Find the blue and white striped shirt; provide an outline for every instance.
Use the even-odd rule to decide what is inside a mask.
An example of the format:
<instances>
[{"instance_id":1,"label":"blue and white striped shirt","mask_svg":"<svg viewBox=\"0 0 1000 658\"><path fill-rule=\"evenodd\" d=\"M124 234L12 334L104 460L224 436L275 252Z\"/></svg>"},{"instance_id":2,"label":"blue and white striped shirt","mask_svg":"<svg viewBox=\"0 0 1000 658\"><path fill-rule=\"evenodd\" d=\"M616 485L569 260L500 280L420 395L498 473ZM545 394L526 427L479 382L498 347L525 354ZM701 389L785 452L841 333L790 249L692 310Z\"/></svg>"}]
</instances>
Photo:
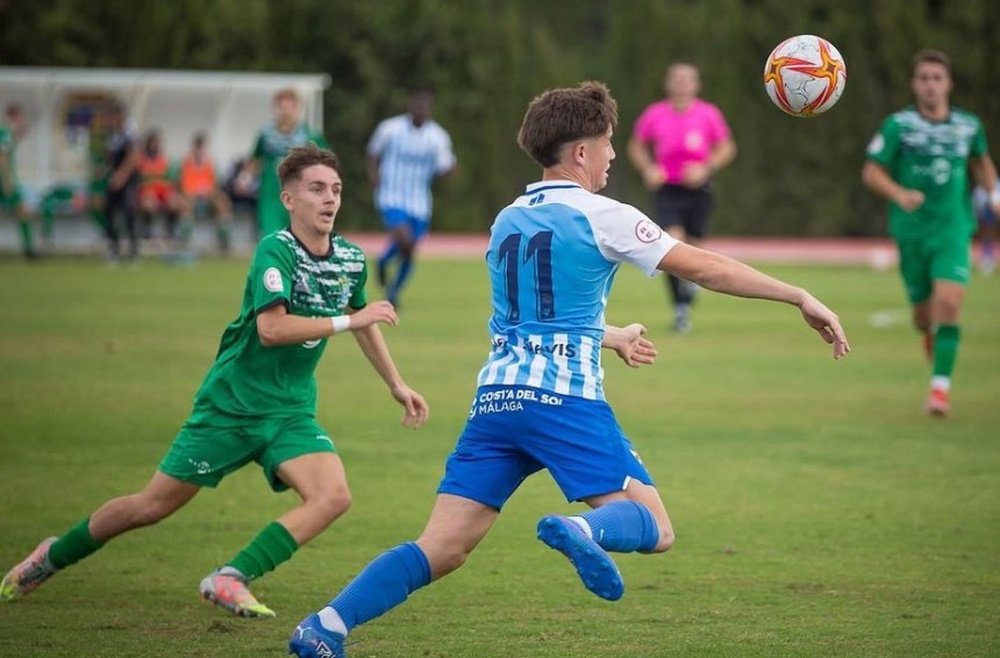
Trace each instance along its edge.
<instances>
[{"instance_id":1,"label":"blue and white striped shirt","mask_svg":"<svg viewBox=\"0 0 1000 658\"><path fill-rule=\"evenodd\" d=\"M492 350L478 377L478 385L521 385L535 387L564 395L604 400L600 348L604 332L607 299L620 262L632 263L653 277L662 258L677 242L636 208L590 192L571 182L545 181L528 186L526 193L500 212L493 225L486 258L490 276L493 314L488 325L492 335Z\"/></svg>"},{"instance_id":2,"label":"blue and white striped shirt","mask_svg":"<svg viewBox=\"0 0 1000 658\"><path fill-rule=\"evenodd\" d=\"M451 140L447 132L436 122L428 120L419 127L415 126L407 113L386 119L378 125L367 146L368 155L379 159L379 183L375 191L375 204L380 210L399 209L418 219L429 221L432 210L431 185L435 176L448 171L455 165L456 159L453 153Z\"/></svg>"}]
</instances>

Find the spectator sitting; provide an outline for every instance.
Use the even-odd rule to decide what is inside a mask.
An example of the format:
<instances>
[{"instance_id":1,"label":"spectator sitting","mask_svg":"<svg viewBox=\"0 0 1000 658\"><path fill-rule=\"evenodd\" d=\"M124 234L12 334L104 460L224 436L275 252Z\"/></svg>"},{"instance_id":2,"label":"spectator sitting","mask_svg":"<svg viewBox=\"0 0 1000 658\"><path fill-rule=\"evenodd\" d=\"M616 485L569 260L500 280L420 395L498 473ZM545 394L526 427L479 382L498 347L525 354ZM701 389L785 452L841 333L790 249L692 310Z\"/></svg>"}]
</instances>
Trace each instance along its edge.
<instances>
[{"instance_id":1,"label":"spectator sitting","mask_svg":"<svg viewBox=\"0 0 1000 658\"><path fill-rule=\"evenodd\" d=\"M206 150L206 134L199 132L194 135L191 150L182 162L179 181L180 195L180 208L183 219L182 238L185 242L189 239L196 216L202 216L211 211L216 220L216 231L219 249L223 253L230 253L230 234L232 219L232 206L229 199L219 187L213 162Z\"/></svg>"},{"instance_id":2,"label":"spectator sitting","mask_svg":"<svg viewBox=\"0 0 1000 658\"><path fill-rule=\"evenodd\" d=\"M153 129L146 134L138 161L138 171L141 178L139 190L139 209L143 224L145 237L152 238L151 231L152 214L162 213L166 219L166 238L171 241L175 239L179 210L179 205L175 184L171 179L170 164L162 150L159 132Z\"/></svg>"}]
</instances>

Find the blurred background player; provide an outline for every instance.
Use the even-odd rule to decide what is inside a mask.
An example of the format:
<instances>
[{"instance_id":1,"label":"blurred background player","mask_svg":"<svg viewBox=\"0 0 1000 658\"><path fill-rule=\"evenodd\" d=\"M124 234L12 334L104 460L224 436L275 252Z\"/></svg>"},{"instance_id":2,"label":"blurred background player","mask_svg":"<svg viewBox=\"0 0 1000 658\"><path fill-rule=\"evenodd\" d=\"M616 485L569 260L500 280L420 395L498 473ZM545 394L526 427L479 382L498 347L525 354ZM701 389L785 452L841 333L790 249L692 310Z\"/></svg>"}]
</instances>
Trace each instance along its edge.
<instances>
[{"instance_id":1,"label":"blurred background player","mask_svg":"<svg viewBox=\"0 0 1000 658\"><path fill-rule=\"evenodd\" d=\"M924 49L914 56L911 84L916 103L887 117L869 144L861 178L867 187L889 201L889 230L897 245L901 273L913 314L913 322L924 337L925 350L934 367L925 408L930 415L945 416L950 412L950 386L960 342L960 312L970 276L970 247L975 228L969 197L968 170L983 188L996 191L997 171L989 154L983 126L978 116L950 105L952 85L950 58L940 50ZM994 212L1000 212L1000 192L992 193L988 202Z\"/></svg>"},{"instance_id":2,"label":"blurred background player","mask_svg":"<svg viewBox=\"0 0 1000 658\"><path fill-rule=\"evenodd\" d=\"M417 245L429 230L432 208L432 183L436 177L452 174L457 164L449 134L431 118L434 95L430 89L417 88L410 93L407 113L388 118L379 123L367 146L367 166L369 178L375 192L375 205L389 234L389 243L378 260L378 277L389 301L396 306L400 294L411 273ZM397 269L391 274L390 267L394 263Z\"/></svg>"},{"instance_id":3,"label":"blurred background player","mask_svg":"<svg viewBox=\"0 0 1000 658\"><path fill-rule=\"evenodd\" d=\"M342 193L339 159L331 152L312 147L293 150L281 166L282 202L291 215L291 227L264 237L250 262L240 315L224 330L217 356L196 396L193 411L143 491L108 501L59 537L44 539L28 557L9 571L0 584L0 603L26 596L58 571L98 551L108 541L128 531L157 523L182 507L204 487L216 487L224 477L251 462L260 464L273 491L295 490L302 502L268 525L237 555L202 580L199 589L203 598L244 617L273 617L275 613L255 599L246 585L291 558L297 549L320 533L349 508L350 499L344 466L328 433L317 424L315 370L331 336L351 332L367 360L385 382L393 398L405 408L403 425L418 428L429 413L424 399L405 384L392 359L378 324L396 325L398 318L388 301L367 304L365 289L367 270L363 251L332 232Z\"/></svg>"},{"instance_id":4,"label":"blurred background player","mask_svg":"<svg viewBox=\"0 0 1000 658\"><path fill-rule=\"evenodd\" d=\"M587 590L607 600L619 600L625 591L621 574L608 552L664 553L674 542L673 528L657 488L604 398L600 349L609 347L632 367L652 363L657 354L638 323L622 328L605 325L608 293L621 263L630 263L649 275L661 270L679 273L719 292L784 302L798 307L804 320L832 345L835 359L850 350L837 316L803 289L783 283L722 255L698 249L672 239L637 209L596 193L606 186L614 151L611 140L617 120L617 104L604 84L591 81L570 89L551 89L532 100L518 134L518 144L543 169L541 178L495 217L486 257L492 292L492 349L478 377L478 389L463 432L448 459L429 520L418 540L393 547L368 564L327 606L305 618L293 631L288 650L300 658L345 658L344 641L351 630L401 604L413 592L461 567L495 522L503 505L529 475L547 468L569 502L580 501L593 508L574 517L552 514L539 519L537 539L568 557Z\"/></svg>"},{"instance_id":5,"label":"blurred background player","mask_svg":"<svg viewBox=\"0 0 1000 658\"><path fill-rule=\"evenodd\" d=\"M979 229L980 251L978 265L980 272L985 275L989 275L994 271L996 264L995 246L997 239L998 223L1000 219L991 202L991 195L995 198L1000 198L1000 181L992 193L988 191L981 185L976 186L973 195L973 205L979 221Z\"/></svg>"},{"instance_id":6,"label":"blurred background player","mask_svg":"<svg viewBox=\"0 0 1000 658\"><path fill-rule=\"evenodd\" d=\"M312 130L301 118L301 105L299 96L295 90L287 88L276 92L273 97L274 120L262 128L258 136L251 156L240 175L237 185L241 190L249 190L252 179L259 178L257 209L257 223L258 239L288 226L289 220L287 212L280 202L280 184L277 171L279 164L291 149L312 143L322 148L328 148L328 143L323 135Z\"/></svg>"},{"instance_id":7,"label":"blurred background player","mask_svg":"<svg viewBox=\"0 0 1000 658\"><path fill-rule=\"evenodd\" d=\"M103 209L104 226L109 242L109 256L113 264L120 260L120 239L117 224L117 217L120 213L124 218L129 241L128 259L133 261L139 254L139 239L137 221L138 190L140 179L137 166L139 157L134 128L127 123L124 105L119 101L111 101L102 112L103 130L103 141L102 186L104 190Z\"/></svg>"},{"instance_id":8,"label":"blurred background player","mask_svg":"<svg viewBox=\"0 0 1000 658\"><path fill-rule=\"evenodd\" d=\"M143 237L148 240L153 237L152 225L154 216L163 216L165 223L165 237L168 242L172 242L176 236L179 213L179 200L170 162L163 151L161 133L153 128L146 133L137 160L137 168L140 179L138 197L140 217L142 221Z\"/></svg>"},{"instance_id":9,"label":"blurred background player","mask_svg":"<svg viewBox=\"0 0 1000 658\"><path fill-rule=\"evenodd\" d=\"M5 109L3 122L0 122L0 216L7 215L13 216L17 221L20 234L22 253L30 260L37 258L38 254L35 247L33 225L25 207L17 175L16 154L17 145L26 130L23 109L19 104L11 103Z\"/></svg>"},{"instance_id":10,"label":"blurred background player","mask_svg":"<svg viewBox=\"0 0 1000 658\"><path fill-rule=\"evenodd\" d=\"M707 235L708 221L712 206L712 175L733 161L736 155L736 146L724 117L716 106L697 97L701 87L698 68L689 63L675 62L668 67L664 81L666 97L648 106L636 121L628 147L629 158L642 177L646 187L654 193L655 218L658 224L674 238L697 246ZM690 309L697 287L671 274L667 278L675 309L674 330L681 332L690 331Z\"/></svg>"},{"instance_id":11,"label":"blurred background player","mask_svg":"<svg viewBox=\"0 0 1000 658\"><path fill-rule=\"evenodd\" d=\"M182 242L187 243L190 237L196 217L210 214L215 218L218 248L222 254L229 254L232 219L232 206L227 196L221 189L218 183L214 162L207 152L206 146L207 138L205 133L199 132L194 135L190 152L185 157L180 166L178 186L179 190L179 205L182 218L181 237Z\"/></svg>"}]
</instances>

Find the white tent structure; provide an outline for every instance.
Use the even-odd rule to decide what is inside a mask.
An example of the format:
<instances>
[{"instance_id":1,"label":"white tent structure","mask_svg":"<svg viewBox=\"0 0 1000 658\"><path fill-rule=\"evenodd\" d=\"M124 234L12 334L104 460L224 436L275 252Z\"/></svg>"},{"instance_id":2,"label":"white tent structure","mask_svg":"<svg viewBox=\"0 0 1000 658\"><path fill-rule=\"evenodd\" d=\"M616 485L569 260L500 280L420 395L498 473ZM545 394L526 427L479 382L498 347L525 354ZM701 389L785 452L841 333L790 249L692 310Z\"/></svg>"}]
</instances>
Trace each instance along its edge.
<instances>
[{"instance_id":1,"label":"white tent structure","mask_svg":"<svg viewBox=\"0 0 1000 658\"><path fill-rule=\"evenodd\" d=\"M17 151L18 174L30 207L55 183L79 189L85 187L88 180L89 152L89 131L95 108L106 99L118 99L127 105L130 122L141 131L159 128L167 156L177 161L188 151L193 133L204 130L209 136L208 148L218 167L226 171L235 160L250 154L258 129L270 119L273 92L283 88L296 89L302 101L304 118L314 128L322 129L324 91L331 83L326 74L302 74L182 71L178 70L0 67L0 109L15 101L25 109L30 125Z\"/></svg>"}]
</instances>

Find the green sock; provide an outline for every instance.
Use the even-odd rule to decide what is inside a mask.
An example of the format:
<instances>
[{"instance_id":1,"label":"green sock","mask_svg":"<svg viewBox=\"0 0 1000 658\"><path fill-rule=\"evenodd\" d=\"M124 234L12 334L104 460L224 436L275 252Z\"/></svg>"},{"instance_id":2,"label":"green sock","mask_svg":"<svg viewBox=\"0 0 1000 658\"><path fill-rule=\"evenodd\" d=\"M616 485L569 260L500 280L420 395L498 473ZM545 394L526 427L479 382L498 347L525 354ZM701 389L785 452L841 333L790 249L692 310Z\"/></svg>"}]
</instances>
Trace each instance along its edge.
<instances>
[{"instance_id":1,"label":"green sock","mask_svg":"<svg viewBox=\"0 0 1000 658\"><path fill-rule=\"evenodd\" d=\"M54 235L54 215L51 213L46 213L42 215L42 235L44 240L48 242L52 242Z\"/></svg>"},{"instance_id":2,"label":"green sock","mask_svg":"<svg viewBox=\"0 0 1000 658\"><path fill-rule=\"evenodd\" d=\"M221 253L229 253L230 249L231 235L230 229L228 224L220 226L216 229L217 240Z\"/></svg>"},{"instance_id":3,"label":"green sock","mask_svg":"<svg viewBox=\"0 0 1000 658\"><path fill-rule=\"evenodd\" d=\"M93 538L89 531L89 517L82 520L61 536L49 547L48 559L55 568L60 569L73 564L95 552L103 546L103 542L100 542Z\"/></svg>"},{"instance_id":4,"label":"green sock","mask_svg":"<svg viewBox=\"0 0 1000 658\"><path fill-rule=\"evenodd\" d=\"M28 255L34 253L34 243L32 226L30 222L26 221L19 222L19 226L21 237L21 243L23 254Z\"/></svg>"},{"instance_id":5,"label":"green sock","mask_svg":"<svg viewBox=\"0 0 1000 658\"><path fill-rule=\"evenodd\" d=\"M245 576L248 581L258 578L264 574L273 570L279 565L289 559L298 548L298 544L286 528L276 521L271 523L266 527L241 551L230 561L225 564L237 570Z\"/></svg>"},{"instance_id":6,"label":"green sock","mask_svg":"<svg viewBox=\"0 0 1000 658\"><path fill-rule=\"evenodd\" d=\"M960 328L956 325L938 325L934 335L934 345L933 376L939 376L950 377L953 372L961 336Z\"/></svg>"}]
</instances>

